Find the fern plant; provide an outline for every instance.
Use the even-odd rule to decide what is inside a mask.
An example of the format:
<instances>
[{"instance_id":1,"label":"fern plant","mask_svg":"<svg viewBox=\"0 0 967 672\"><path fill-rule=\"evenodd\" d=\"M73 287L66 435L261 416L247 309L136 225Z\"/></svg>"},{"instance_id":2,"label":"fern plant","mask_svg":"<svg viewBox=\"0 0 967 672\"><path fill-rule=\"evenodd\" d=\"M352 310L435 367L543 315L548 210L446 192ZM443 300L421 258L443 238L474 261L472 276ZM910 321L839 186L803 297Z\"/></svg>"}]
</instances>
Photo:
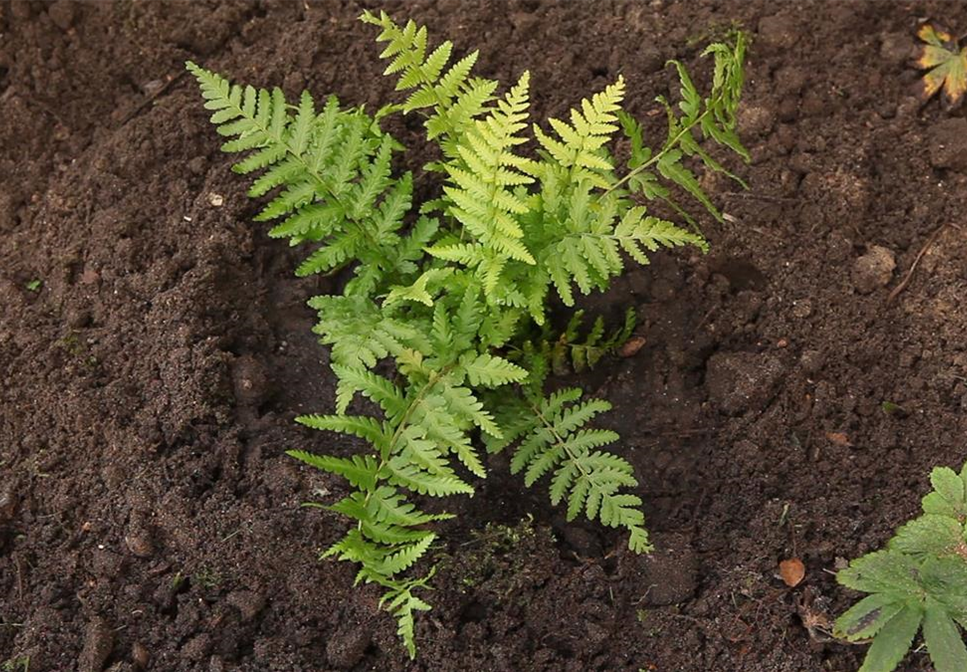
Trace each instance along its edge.
<instances>
[{"instance_id":1,"label":"fern plant","mask_svg":"<svg viewBox=\"0 0 967 672\"><path fill-rule=\"evenodd\" d=\"M935 468L930 476L933 490L922 499L923 515L901 526L884 550L874 552L853 561L836 576L842 585L869 594L836 620L835 635L851 642L873 640L859 672L889 672L895 669L912 646L917 632L921 630L928 653L937 672L964 672L967 668L967 651L960 630L967 627L967 463L959 474L947 467Z\"/></svg>"},{"instance_id":2,"label":"fern plant","mask_svg":"<svg viewBox=\"0 0 967 672\"><path fill-rule=\"evenodd\" d=\"M694 155L711 170L724 170L699 143L702 137L748 158L735 133L735 111L742 85L743 37L708 47L715 64L711 92L703 99L679 63L680 113L667 104L670 132L659 148L646 147L639 124L619 109L626 90L621 78L545 127L529 123L530 80L527 71L502 95L496 81L472 74L477 51L455 60L449 40L430 50L426 28L365 12L360 20L377 27L388 74L397 76L396 90L408 92L403 101L385 106L373 115L330 97L320 107L307 92L291 105L280 91L241 86L189 62L226 152L245 154L232 169L254 178L248 195L268 198L255 220L274 223L268 234L310 249L296 274L343 273L347 280L341 293L312 298L320 341L331 348L331 367L338 384L333 413L298 417L304 426L361 438L370 450L348 456L290 451L292 457L347 480L353 493L328 506L353 522L344 536L323 554L358 564L357 582L378 584L384 591L383 606L398 619L398 631L411 656L415 655L415 614L431 607L422 597L433 571L415 567L436 542L433 524L451 516L418 509L419 496L474 495L474 479L487 476L483 453L512 450L511 466L530 485L548 476L552 504L565 504L569 519L581 515L627 532L630 550L641 553L650 549L632 467L625 459L604 450L618 435L590 424L610 406L575 389L546 392L546 373L570 351L576 365L592 365L629 334L634 322L609 339L598 321L582 344L574 321L557 342L549 342L551 295L573 307L576 293L604 290L630 259L644 264L659 247L706 246L703 237L647 212L644 202L659 199L684 212L675 199L676 185L718 215L683 159ZM394 170L394 155L404 148L380 126L382 118L397 113L422 115L427 139L439 146L439 156L423 170L440 174L443 184L435 198L415 203L413 172ZM619 167L610 149L621 127L631 146L626 167ZM380 409L376 416L349 412L360 395ZM537 153L521 150L536 138Z\"/></svg>"}]
</instances>

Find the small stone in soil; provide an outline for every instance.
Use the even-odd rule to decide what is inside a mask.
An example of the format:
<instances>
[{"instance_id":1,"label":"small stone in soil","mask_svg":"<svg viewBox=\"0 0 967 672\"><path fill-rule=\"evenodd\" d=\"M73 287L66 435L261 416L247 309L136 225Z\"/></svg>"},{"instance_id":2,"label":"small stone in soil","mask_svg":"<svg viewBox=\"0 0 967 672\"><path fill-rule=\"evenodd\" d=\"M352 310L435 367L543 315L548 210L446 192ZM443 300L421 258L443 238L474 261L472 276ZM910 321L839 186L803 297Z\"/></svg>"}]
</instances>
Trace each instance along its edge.
<instances>
[{"instance_id":1,"label":"small stone in soil","mask_svg":"<svg viewBox=\"0 0 967 672\"><path fill-rule=\"evenodd\" d=\"M752 410L760 410L770 399L783 369L780 361L772 355L749 352L719 352L710 357L707 364L706 381L710 401L727 414L735 415Z\"/></svg>"},{"instance_id":2,"label":"small stone in soil","mask_svg":"<svg viewBox=\"0 0 967 672\"><path fill-rule=\"evenodd\" d=\"M915 54L915 49L914 44L909 34L905 32L885 33L881 38L880 52L880 56L884 63L895 66L901 65Z\"/></svg>"},{"instance_id":3,"label":"small stone in soil","mask_svg":"<svg viewBox=\"0 0 967 672\"><path fill-rule=\"evenodd\" d=\"M154 554L155 549L149 534L145 531L140 529L134 529L125 538L125 544L131 553L140 558L149 558Z\"/></svg>"},{"instance_id":4,"label":"small stone in soil","mask_svg":"<svg viewBox=\"0 0 967 672\"><path fill-rule=\"evenodd\" d=\"M758 25L758 40L762 45L778 50L791 48L799 40L797 19L790 15L777 14L772 16L762 18Z\"/></svg>"},{"instance_id":5,"label":"small stone in soil","mask_svg":"<svg viewBox=\"0 0 967 672\"><path fill-rule=\"evenodd\" d=\"M211 649L212 643L211 636L207 633L202 633L193 638L186 644L182 647L181 652L182 656L193 661L200 661L208 654Z\"/></svg>"},{"instance_id":6,"label":"small stone in soil","mask_svg":"<svg viewBox=\"0 0 967 672\"><path fill-rule=\"evenodd\" d=\"M18 498L13 483L8 482L0 491L0 523L4 523L12 520L16 513L18 502Z\"/></svg>"},{"instance_id":7,"label":"small stone in soil","mask_svg":"<svg viewBox=\"0 0 967 672\"><path fill-rule=\"evenodd\" d=\"M114 633L104 618L96 617L89 622L86 632L83 647L78 662L80 672L100 672L111 653L114 645Z\"/></svg>"},{"instance_id":8,"label":"small stone in soil","mask_svg":"<svg viewBox=\"0 0 967 672\"><path fill-rule=\"evenodd\" d=\"M150 653L146 647L139 642L135 642L132 648L132 659L136 668L141 669L145 669L147 668L151 658Z\"/></svg>"},{"instance_id":9,"label":"small stone in soil","mask_svg":"<svg viewBox=\"0 0 967 672\"><path fill-rule=\"evenodd\" d=\"M931 126L928 135L928 145L929 159L932 166L959 171L967 171L967 118L961 117L954 117L937 122Z\"/></svg>"},{"instance_id":10,"label":"small stone in soil","mask_svg":"<svg viewBox=\"0 0 967 672\"><path fill-rule=\"evenodd\" d=\"M67 31L72 25L75 18L75 8L73 0L58 0L51 4L48 10L48 15L53 23L62 30Z\"/></svg>"},{"instance_id":11,"label":"small stone in soil","mask_svg":"<svg viewBox=\"0 0 967 672\"><path fill-rule=\"evenodd\" d=\"M620 572L623 578L636 586L636 590L644 594L641 602L641 606L662 606L680 603L693 597L698 584L698 563L696 555L688 546L688 542L685 537L676 535L656 544L657 550L649 554L643 555L624 554L620 560Z\"/></svg>"},{"instance_id":12,"label":"small stone in soil","mask_svg":"<svg viewBox=\"0 0 967 672\"><path fill-rule=\"evenodd\" d=\"M232 374L235 400L240 404L247 406L257 406L267 398L269 393L269 383L262 362L248 355L242 355L233 363Z\"/></svg>"},{"instance_id":13,"label":"small stone in soil","mask_svg":"<svg viewBox=\"0 0 967 672\"><path fill-rule=\"evenodd\" d=\"M886 248L879 246L871 246L866 254L858 258L854 264L852 275L852 281L855 289L862 294L868 294L880 287L887 285L892 278L896 264L893 252Z\"/></svg>"},{"instance_id":14,"label":"small stone in soil","mask_svg":"<svg viewBox=\"0 0 967 672\"><path fill-rule=\"evenodd\" d=\"M742 137L763 137L769 134L772 130L776 121L777 116L774 107L758 106L749 105L740 107L738 118L739 127Z\"/></svg>"},{"instance_id":15,"label":"small stone in soil","mask_svg":"<svg viewBox=\"0 0 967 672\"><path fill-rule=\"evenodd\" d=\"M242 621L248 621L254 618L265 606L265 599L261 594L251 591L236 591L229 594L226 598L227 603L235 608L239 611Z\"/></svg>"},{"instance_id":16,"label":"small stone in soil","mask_svg":"<svg viewBox=\"0 0 967 672\"><path fill-rule=\"evenodd\" d=\"M331 637L327 644L326 651L328 662L335 667L341 669L349 669L356 665L363 657L372 639L372 634L368 627L354 624L349 624L338 631Z\"/></svg>"},{"instance_id":17,"label":"small stone in soil","mask_svg":"<svg viewBox=\"0 0 967 672\"><path fill-rule=\"evenodd\" d=\"M825 363L825 359L821 351L815 350L806 350L802 355L800 359L800 364L804 372L808 374L814 374L820 371Z\"/></svg>"}]
</instances>

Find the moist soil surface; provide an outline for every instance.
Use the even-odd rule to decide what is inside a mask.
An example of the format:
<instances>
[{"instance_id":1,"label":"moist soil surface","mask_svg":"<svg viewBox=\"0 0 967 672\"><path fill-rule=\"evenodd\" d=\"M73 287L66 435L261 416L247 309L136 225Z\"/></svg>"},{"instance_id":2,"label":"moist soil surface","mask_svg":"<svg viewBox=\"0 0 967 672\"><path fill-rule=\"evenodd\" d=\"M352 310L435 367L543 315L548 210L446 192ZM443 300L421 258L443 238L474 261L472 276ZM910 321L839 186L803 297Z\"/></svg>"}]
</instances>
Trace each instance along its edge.
<instances>
[{"instance_id":1,"label":"moist soil surface","mask_svg":"<svg viewBox=\"0 0 967 672\"><path fill-rule=\"evenodd\" d=\"M352 588L353 567L316 558L347 526L337 514L299 507L306 500L332 501L346 486L283 455L286 449L350 451L291 422L296 414L333 408L326 352L313 338L308 296L335 289L334 280L293 278L298 254L266 236L211 127L182 65L189 58L239 80L376 107L398 95L382 72L371 28L354 21L364 5L323 2L58 2L0 3L0 662L5 670L615 670L792 672L857 669L865 648L829 640L827 621L857 597L834 583L841 562L882 546L897 525L916 514L932 465L959 466L967 456L967 221L967 120L915 97L914 31L928 17L967 30L967 6L959 3L653 2L385 3L397 19L412 17L465 51L480 47L479 73L507 82L530 69L535 118L565 114L568 107L622 73L630 86L627 105L659 143L665 124L654 95L675 93L670 58L682 59L707 82L701 48L736 23L752 36L740 129L753 160L735 168L750 190L716 178L703 183L728 216L702 222L712 253L660 253L584 306L616 323L628 305L638 309L644 346L634 357L605 359L593 372L567 379L614 402L605 423L622 433L618 450L636 465L656 553L630 557L620 536L592 525L566 524L540 488L527 492L498 456L474 498L452 504L459 517L444 527L431 614L419 620L420 658L409 662L372 588ZM412 148L424 146L419 119L393 122L392 132ZM806 578L792 589L777 577L779 562L801 558ZM921 651L900 669L930 669ZM405 162L417 171L430 155L416 150Z\"/></svg>"}]
</instances>

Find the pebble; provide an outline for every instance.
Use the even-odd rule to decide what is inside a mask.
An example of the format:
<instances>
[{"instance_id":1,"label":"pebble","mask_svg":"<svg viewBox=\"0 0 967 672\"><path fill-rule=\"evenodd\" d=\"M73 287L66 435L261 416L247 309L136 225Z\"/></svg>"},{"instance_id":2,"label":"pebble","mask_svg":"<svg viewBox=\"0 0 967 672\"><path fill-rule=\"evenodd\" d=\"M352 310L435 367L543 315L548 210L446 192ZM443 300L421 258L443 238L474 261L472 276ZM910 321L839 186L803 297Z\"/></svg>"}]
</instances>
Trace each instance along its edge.
<instances>
[{"instance_id":1,"label":"pebble","mask_svg":"<svg viewBox=\"0 0 967 672\"><path fill-rule=\"evenodd\" d=\"M597 537L581 527L569 523L565 523L559 528L555 530L574 551L578 555L585 558L596 557L601 551L601 542Z\"/></svg>"},{"instance_id":2,"label":"pebble","mask_svg":"<svg viewBox=\"0 0 967 672\"><path fill-rule=\"evenodd\" d=\"M738 114L738 124L741 137L762 137L766 136L771 132L776 121L776 112L773 106L766 106L744 105L740 107Z\"/></svg>"},{"instance_id":3,"label":"pebble","mask_svg":"<svg viewBox=\"0 0 967 672\"><path fill-rule=\"evenodd\" d=\"M532 36L535 32L540 22L538 17L530 13L524 12L512 12L509 18L518 36L522 38Z\"/></svg>"},{"instance_id":4,"label":"pebble","mask_svg":"<svg viewBox=\"0 0 967 672\"><path fill-rule=\"evenodd\" d=\"M643 594L640 606L663 606L677 604L690 599L694 594L698 585L698 559L685 536L673 535L667 540L656 540L656 550L646 555L623 554L619 560L619 571L624 580L635 586L636 593Z\"/></svg>"},{"instance_id":5,"label":"pebble","mask_svg":"<svg viewBox=\"0 0 967 672\"><path fill-rule=\"evenodd\" d=\"M794 301L792 311L793 316L800 319L808 317L812 314L812 305L810 299L800 299L802 300Z\"/></svg>"},{"instance_id":6,"label":"pebble","mask_svg":"<svg viewBox=\"0 0 967 672\"><path fill-rule=\"evenodd\" d=\"M47 11L48 15L56 26L65 31L72 27L75 18L76 8L73 0L58 0L52 3Z\"/></svg>"},{"instance_id":7,"label":"pebble","mask_svg":"<svg viewBox=\"0 0 967 672\"><path fill-rule=\"evenodd\" d=\"M92 552L91 569L95 576L102 579L109 579L117 577L120 573L123 565L123 560L122 556L100 546Z\"/></svg>"},{"instance_id":8,"label":"pebble","mask_svg":"<svg viewBox=\"0 0 967 672\"><path fill-rule=\"evenodd\" d=\"M149 558L153 556L155 552L155 548L149 533L142 529L134 529L124 538L125 544L129 551L134 555L140 558Z\"/></svg>"},{"instance_id":9,"label":"pebble","mask_svg":"<svg viewBox=\"0 0 967 672\"><path fill-rule=\"evenodd\" d=\"M31 17L32 4L26 0L11 0L8 6L12 16L20 20L25 20Z\"/></svg>"},{"instance_id":10,"label":"pebble","mask_svg":"<svg viewBox=\"0 0 967 672\"><path fill-rule=\"evenodd\" d=\"M0 190L0 233L10 231L12 231L16 224L16 208L12 196ZM0 62L0 68L3 67L2 62Z\"/></svg>"},{"instance_id":11,"label":"pebble","mask_svg":"<svg viewBox=\"0 0 967 672\"><path fill-rule=\"evenodd\" d=\"M797 120L799 113L799 96L787 96L780 101L777 110L779 120L785 123L790 123Z\"/></svg>"},{"instance_id":12,"label":"pebble","mask_svg":"<svg viewBox=\"0 0 967 672\"><path fill-rule=\"evenodd\" d=\"M135 642L132 647L132 659L135 665L139 669L146 669L150 663L151 657L149 650L144 645L139 642Z\"/></svg>"},{"instance_id":13,"label":"pebble","mask_svg":"<svg viewBox=\"0 0 967 672\"><path fill-rule=\"evenodd\" d=\"M88 623L85 635L83 648L78 660L79 672L100 672L103 668L112 651L114 644L114 635L113 631L106 621L100 617L96 617Z\"/></svg>"},{"instance_id":14,"label":"pebble","mask_svg":"<svg viewBox=\"0 0 967 672\"><path fill-rule=\"evenodd\" d=\"M248 621L253 619L265 606L265 598L259 593L252 591L236 591L229 594L226 598L227 603L237 609L240 613L242 621Z\"/></svg>"},{"instance_id":15,"label":"pebble","mask_svg":"<svg viewBox=\"0 0 967 672\"><path fill-rule=\"evenodd\" d=\"M165 81L160 79L153 79L143 84L141 88L145 95L149 96L153 96L159 92L165 85Z\"/></svg>"},{"instance_id":16,"label":"pebble","mask_svg":"<svg viewBox=\"0 0 967 672\"><path fill-rule=\"evenodd\" d=\"M899 66L902 65L915 54L915 48L912 40L909 34L905 32L895 32L884 34L881 39L880 50L880 56L885 65Z\"/></svg>"},{"instance_id":17,"label":"pebble","mask_svg":"<svg viewBox=\"0 0 967 672\"><path fill-rule=\"evenodd\" d=\"M710 401L727 414L736 415L749 411L761 410L771 398L776 384L783 371L782 363L775 356L750 352L719 352L710 357L707 364L706 379Z\"/></svg>"},{"instance_id":18,"label":"pebble","mask_svg":"<svg viewBox=\"0 0 967 672\"><path fill-rule=\"evenodd\" d=\"M265 369L261 361L249 355L242 355L236 359L232 366L232 374L235 400L238 404L246 406L257 406L267 398L269 391L269 384Z\"/></svg>"},{"instance_id":19,"label":"pebble","mask_svg":"<svg viewBox=\"0 0 967 672\"><path fill-rule=\"evenodd\" d=\"M363 657L372 639L372 633L368 628L358 624L350 623L339 630L327 641L326 654L329 664L339 669L349 669L355 666Z\"/></svg>"},{"instance_id":20,"label":"pebble","mask_svg":"<svg viewBox=\"0 0 967 672\"><path fill-rule=\"evenodd\" d=\"M800 364L803 370L807 374L816 374L821 370L825 362L825 359L821 351L815 350L805 350L801 356L800 360Z\"/></svg>"},{"instance_id":21,"label":"pebble","mask_svg":"<svg viewBox=\"0 0 967 672\"><path fill-rule=\"evenodd\" d=\"M855 261L852 272L852 280L854 288L862 294L868 294L879 288L888 284L892 278L896 265L894 253L890 250L881 246L871 246L867 252Z\"/></svg>"},{"instance_id":22,"label":"pebble","mask_svg":"<svg viewBox=\"0 0 967 672\"><path fill-rule=\"evenodd\" d=\"M780 14L762 18L758 25L758 42L764 46L779 50L792 48L799 38L797 28L797 20L793 16Z\"/></svg>"},{"instance_id":23,"label":"pebble","mask_svg":"<svg viewBox=\"0 0 967 672\"><path fill-rule=\"evenodd\" d=\"M212 645L212 637L207 633L201 633L193 638L181 648L181 655L188 659L196 662L205 658L210 652Z\"/></svg>"},{"instance_id":24,"label":"pebble","mask_svg":"<svg viewBox=\"0 0 967 672\"><path fill-rule=\"evenodd\" d=\"M955 117L940 121L932 125L928 133L928 146L929 158L931 166L958 171L967 171L967 118L961 117Z\"/></svg>"},{"instance_id":25,"label":"pebble","mask_svg":"<svg viewBox=\"0 0 967 672\"><path fill-rule=\"evenodd\" d=\"M199 176L205 174L208 163L206 157L202 156L197 156L188 161L188 171L194 175Z\"/></svg>"},{"instance_id":26,"label":"pebble","mask_svg":"<svg viewBox=\"0 0 967 672\"><path fill-rule=\"evenodd\" d=\"M13 483L8 481L0 491L0 524L5 523L13 519L16 513L19 498Z\"/></svg>"},{"instance_id":27,"label":"pebble","mask_svg":"<svg viewBox=\"0 0 967 672\"><path fill-rule=\"evenodd\" d=\"M91 325L92 317L91 312L89 309L81 307L72 307L67 310L66 321L71 328L78 329L85 328Z\"/></svg>"},{"instance_id":28,"label":"pebble","mask_svg":"<svg viewBox=\"0 0 967 672\"><path fill-rule=\"evenodd\" d=\"M609 639L610 635L609 631L601 625L589 621L585 622L586 636L586 641L595 646L601 645Z\"/></svg>"}]
</instances>

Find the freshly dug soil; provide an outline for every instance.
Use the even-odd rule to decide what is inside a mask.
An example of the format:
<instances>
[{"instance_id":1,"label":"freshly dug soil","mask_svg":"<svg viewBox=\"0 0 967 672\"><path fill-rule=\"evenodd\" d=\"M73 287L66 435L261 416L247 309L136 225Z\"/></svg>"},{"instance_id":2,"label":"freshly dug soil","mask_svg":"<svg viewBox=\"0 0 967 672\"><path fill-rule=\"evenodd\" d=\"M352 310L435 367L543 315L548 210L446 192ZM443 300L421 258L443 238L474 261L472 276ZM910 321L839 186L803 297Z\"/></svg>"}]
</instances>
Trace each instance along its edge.
<instances>
[{"instance_id":1,"label":"freshly dug soil","mask_svg":"<svg viewBox=\"0 0 967 672\"><path fill-rule=\"evenodd\" d=\"M334 395L323 350L314 340L306 297L330 290L329 281L294 279L295 252L268 239L219 145L181 63L190 58L239 80L377 106L394 96L377 57L373 31L354 20L364 5L301 0L281 2L13 2L0 3L0 663L16 670L616 670L792 672L857 669L864 649L827 640L822 625L854 599L831 575L840 562L879 547L918 507L932 465L960 465L967 456L967 233L963 116L913 98L917 73L908 64L919 20L930 18L967 30L967 5L960 3L788 2L388 2L382 9L428 24L433 36L481 50L480 73L508 81L530 68L536 119L559 113L622 73L629 83L628 106L658 143L664 122L654 98L675 85L665 60L680 58L706 77L700 49L735 22L752 35L741 130L754 160L738 169L750 191L716 178L705 181L728 221L703 223L712 254L663 253L585 307L616 320L627 305L638 307L645 347L632 358L608 360L574 381L615 403L607 422L623 435L620 451L635 463L657 552L639 560L622 551L623 539L594 525L565 525L540 488L528 493L499 457L474 499L453 504L460 517L445 529L432 613L419 621L420 659L409 663L372 588L352 588L353 567L315 559L346 527L338 515L298 507L306 499L333 500L345 486L282 455L285 449L348 450L291 422L298 413L331 409ZM806 579L793 589L777 578L779 561L801 557ZM394 122L393 132L411 147L422 147L419 123ZM923 652L910 656L903 670L930 669Z\"/></svg>"}]
</instances>

